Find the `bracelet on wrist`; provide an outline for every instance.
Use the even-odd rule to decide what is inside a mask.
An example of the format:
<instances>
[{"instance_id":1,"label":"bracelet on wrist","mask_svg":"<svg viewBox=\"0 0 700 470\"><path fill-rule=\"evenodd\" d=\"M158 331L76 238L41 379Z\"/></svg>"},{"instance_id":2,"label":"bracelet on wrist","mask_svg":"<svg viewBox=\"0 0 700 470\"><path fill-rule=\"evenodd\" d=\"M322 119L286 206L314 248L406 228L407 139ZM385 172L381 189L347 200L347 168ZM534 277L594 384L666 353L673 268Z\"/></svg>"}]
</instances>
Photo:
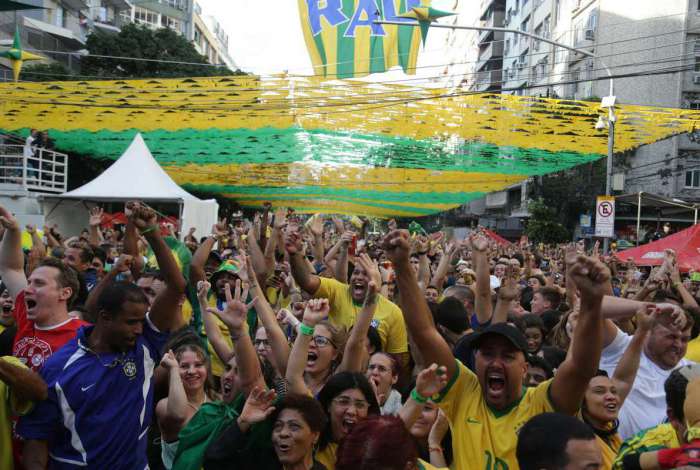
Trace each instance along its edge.
<instances>
[{"instance_id":1,"label":"bracelet on wrist","mask_svg":"<svg viewBox=\"0 0 700 470\"><path fill-rule=\"evenodd\" d=\"M440 446L429 446L428 449L430 453L435 452L443 453L444 451L442 447Z\"/></svg>"},{"instance_id":2,"label":"bracelet on wrist","mask_svg":"<svg viewBox=\"0 0 700 470\"><path fill-rule=\"evenodd\" d=\"M428 397L426 397L422 396L415 388L410 392L410 397L415 401L421 404L423 404L427 402L428 401Z\"/></svg>"},{"instance_id":3,"label":"bracelet on wrist","mask_svg":"<svg viewBox=\"0 0 700 470\"><path fill-rule=\"evenodd\" d=\"M302 322L300 322L298 326L299 331L302 335L309 336L313 336L315 328L307 325Z\"/></svg>"}]
</instances>

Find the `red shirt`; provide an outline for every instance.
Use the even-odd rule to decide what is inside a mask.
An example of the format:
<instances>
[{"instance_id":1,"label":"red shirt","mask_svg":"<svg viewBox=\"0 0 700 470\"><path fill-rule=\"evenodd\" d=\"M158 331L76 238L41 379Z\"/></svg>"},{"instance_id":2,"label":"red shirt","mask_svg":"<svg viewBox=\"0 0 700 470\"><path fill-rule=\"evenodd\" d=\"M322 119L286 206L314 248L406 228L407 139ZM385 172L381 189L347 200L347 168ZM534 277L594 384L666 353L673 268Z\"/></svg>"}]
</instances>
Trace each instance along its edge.
<instances>
[{"instance_id":1,"label":"red shirt","mask_svg":"<svg viewBox=\"0 0 700 470\"><path fill-rule=\"evenodd\" d=\"M72 317L57 325L45 328L37 327L33 321L27 319L27 309L24 290L18 294L15 302L14 315L17 326L17 331L13 344L13 356L17 357L28 367L37 372L47 359L65 344L76 336L76 332L81 326L90 324L77 318Z\"/></svg>"}]
</instances>

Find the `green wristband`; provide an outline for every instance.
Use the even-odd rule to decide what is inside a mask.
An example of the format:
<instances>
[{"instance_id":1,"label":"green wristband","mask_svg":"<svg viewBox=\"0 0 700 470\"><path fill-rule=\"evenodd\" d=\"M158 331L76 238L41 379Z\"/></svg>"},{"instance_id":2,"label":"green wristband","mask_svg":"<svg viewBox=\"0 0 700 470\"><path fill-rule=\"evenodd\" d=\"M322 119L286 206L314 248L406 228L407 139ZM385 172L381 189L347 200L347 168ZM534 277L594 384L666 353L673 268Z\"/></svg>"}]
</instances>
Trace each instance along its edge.
<instances>
[{"instance_id":1,"label":"green wristband","mask_svg":"<svg viewBox=\"0 0 700 470\"><path fill-rule=\"evenodd\" d=\"M159 227L156 225L148 227L147 228L139 233L142 235L143 235L151 232L156 230Z\"/></svg>"},{"instance_id":2,"label":"green wristband","mask_svg":"<svg viewBox=\"0 0 700 470\"><path fill-rule=\"evenodd\" d=\"M410 397L415 401L422 404L426 403L428 401L428 397L426 397L422 396L415 388L410 392Z\"/></svg>"},{"instance_id":3,"label":"green wristband","mask_svg":"<svg viewBox=\"0 0 700 470\"><path fill-rule=\"evenodd\" d=\"M302 335L309 336L313 336L315 328L307 325L306 326L303 322L298 325L299 331Z\"/></svg>"}]
</instances>

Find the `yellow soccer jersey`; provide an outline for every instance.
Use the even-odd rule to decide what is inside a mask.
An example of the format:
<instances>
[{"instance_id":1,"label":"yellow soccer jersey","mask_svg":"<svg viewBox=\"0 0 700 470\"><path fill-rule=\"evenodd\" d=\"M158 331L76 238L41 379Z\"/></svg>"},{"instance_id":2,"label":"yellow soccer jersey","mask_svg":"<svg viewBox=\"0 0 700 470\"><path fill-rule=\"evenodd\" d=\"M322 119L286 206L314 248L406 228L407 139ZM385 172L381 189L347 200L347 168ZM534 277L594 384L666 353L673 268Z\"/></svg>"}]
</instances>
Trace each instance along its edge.
<instances>
[{"instance_id":1,"label":"yellow soccer jersey","mask_svg":"<svg viewBox=\"0 0 700 470\"><path fill-rule=\"evenodd\" d=\"M607 441L596 435L596 441L601 451L603 465L600 467L604 470L608 470L612 469L613 463L617 455L621 445L621 440L618 434L609 437Z\"/></svg>"},{"instance_id":2,"label":"yellow soccer jersey","mask_svg":"<svg viewBox=\"0 0 700 470\"><path fill-rule=\"evenodd\" d=\"M696 362L700 362L700 336L690 341L688 344L687 350L685 358L692 361Z\"/></svg>"},{"instance_id":3,"label":"yellow soccer jersey","mask_svg":"<svg viewBox=\"0 0 700 470\"><path fill-rule=\"evenodd\" d=\"M491 409L484 398L477 376L457 360L458 371L435 401L449 419L452 436L454 461L452 467L460 469L506 470L510 468L518 469L516 455L517 435L521 427L531 418L541 413L554 411L548 396L551 380L544 382L537 387L524 389L521 399L508 409L499 411Z\"/></svg>"},{"instance_id":4,"label":"yellow soccer jersey","mask_svg":"<svg viewBox=\"0 0 700 470\"><path fill-rule=\"evenodd\" d=\"M418 459L417 466L418 470L442 470L448 468L446 467L436 467L425 461L421 459Z\"/></svg>"},{"instance_id":5,"label":"yellow soccer jersey","mask_svg":"<svg viewBox=\"0 0 700 470\"><path fill-rule=\"evenodd\" d=\"M623 459L628 455L639 454L645 452L655 451L668 448L679 448L681 444L678 439L677 433L670 423L664 423L657 426L644 430L627 440L623 443L615 460L612 468L616 470L623 470Z\"/></svg>"},{"instance_id":6,"label":"yellow soccer jersey","mask_svg":"<svg viewBox=\"0 0 700 470\"><path fill-rule=\"evenodd\" d=\"M408 351L407 334L402 312L398 306L379 294L377 304L373 319L372 324L378 331L381 341L383 351L390 353L404 353ZM352 299L349 285L345 284L333 279L325 278L320 278L321 283L313 297L318 298L328 298L330 305L329 317L332 323L349 329L355 322L356 315L360 312L362 305L355 304Z\"/></svg>"},{"instance_id":7,"label":"yellow soccer jersey","mask_svg":"<svg viewBox=\"0 0 700 470\"><path fill-rule=\"evenodd\" d=\"M337 458L337 454L338 444L331 442L322 450L316 453L315 457L316 461L317 461L325 466L327 470L334 470Z\"/></svg>"},{"instance_id":8,"label":"yellow soccer jersey","mask_svg":"<svg viewBox=\"0 0 700 470\"><path fill-rule=\"evenodd\" d=\"M14 469L12 447L11 417L26 415L33 407L33 403L26 401L20 401L6 384L0 379L0 468L10 470ZM26 369L26 366L17 358L10 356L1 356L0 361L5 361L12 365Z\"/></svg>"}]
</instances>

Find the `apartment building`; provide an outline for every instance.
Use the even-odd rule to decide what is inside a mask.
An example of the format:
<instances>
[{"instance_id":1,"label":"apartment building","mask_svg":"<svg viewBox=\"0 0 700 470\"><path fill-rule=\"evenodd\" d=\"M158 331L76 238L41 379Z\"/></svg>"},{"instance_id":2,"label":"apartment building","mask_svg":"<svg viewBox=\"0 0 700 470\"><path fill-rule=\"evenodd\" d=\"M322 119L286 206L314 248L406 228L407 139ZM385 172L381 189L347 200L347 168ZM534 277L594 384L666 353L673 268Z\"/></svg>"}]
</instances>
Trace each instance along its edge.
<instances>
[{"instance_id":1,"label":"apartment building","mask_svg":"<svg viewBox=\"0 0 700 470\"><path fill-rule=\"evenodd\" d=\"M471 90L482 92L497 92L501 90L503 79L504 33L487 30L478 34L478 56L475 68L475 80ZM482 0L478 25L487 28L503 28L506 14L506 0Z\"/></svg>"},{"instance_id":2,"label":"apartment building","mask_svg":"<svg viewBox=\"0 0 700 470\"><path fill-rule=\"evenodd\" d=\"M608 75L639 74L633 77L615 79L614 84L618 103L700 109L700 1L668 0L661 2L654 0L505 0L504 27L534 34L595 54L594 58L514 33L505 33L503 37L502 78L499 82L503 93L572 99L599 99L609 94L609 80L594 80ZM675 137L640 149L628 155L620 155L615 158L614 173L624 174L624 184L618 193L646 192L700 202L700 124L696 135ZM527 182L470 204L468 210L481 216L483 223L508 230L517 230L523 217L527 215ZM493 80L476 87L479 92L497 88ZM481 62L476 62L474 70L479 78ZM480 43L479 51L496 45Z\"/></svg>"},{"instance_id":3,"label":"apartment building","mask_svg":"<svg viewBox=\"0 0 700 470\"><path fill-rule=\"evenodd\" d=\"M0 12L0 45L10 45L15 29L19 28L24 47L40 51L44 55L75 72L79 71L80 51L84 49L87 36L93 31L117 33L124 24L137 23L153 28L171 28L192 42L197 50L213 64L223 64L233 71L237 68L228 51L228 35L215 18L203 14L201 7L191 0L25 0L27 4L36 5L39 9ZM0 61L0 80L8 79L11 75L8 62Z\"/></svg>"}]
</instances>

